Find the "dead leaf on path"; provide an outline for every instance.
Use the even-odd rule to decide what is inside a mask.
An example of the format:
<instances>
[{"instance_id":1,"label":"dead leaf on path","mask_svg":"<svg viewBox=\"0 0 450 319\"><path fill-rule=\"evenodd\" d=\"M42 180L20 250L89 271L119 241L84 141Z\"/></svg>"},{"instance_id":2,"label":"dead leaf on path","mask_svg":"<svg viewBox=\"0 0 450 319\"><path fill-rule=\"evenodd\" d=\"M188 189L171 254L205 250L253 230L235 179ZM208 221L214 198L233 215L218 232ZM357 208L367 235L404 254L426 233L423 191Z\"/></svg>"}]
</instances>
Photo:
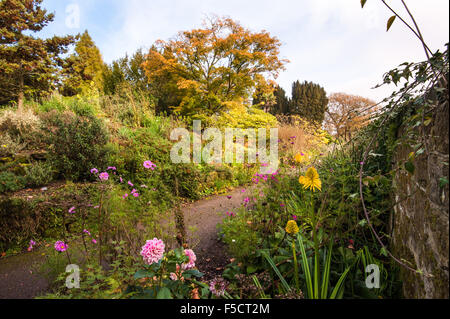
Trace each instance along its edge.
<instances>
[{"instance_id":1,"label":"dead leaf on path","mask_svg":"<svg viewBox=\"0 0 450 319\"><path fill-rule=\"evenodd\" d=\"M1 254L1 258L2 257L6 256L6 252L2 252Z\"/></svg>"}]
</instances>

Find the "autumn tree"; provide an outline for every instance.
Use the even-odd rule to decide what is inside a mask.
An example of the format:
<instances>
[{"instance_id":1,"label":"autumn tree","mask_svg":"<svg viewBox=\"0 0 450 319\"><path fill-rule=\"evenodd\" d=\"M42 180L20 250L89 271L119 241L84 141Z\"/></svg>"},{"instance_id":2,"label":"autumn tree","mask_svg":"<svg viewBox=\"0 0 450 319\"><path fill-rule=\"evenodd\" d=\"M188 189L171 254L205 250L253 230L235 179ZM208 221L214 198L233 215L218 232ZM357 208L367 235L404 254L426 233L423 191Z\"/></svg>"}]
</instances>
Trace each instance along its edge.
<instances>
[{"instance_id":1,"label":"autumn tree","mask_svg":"<svg viewBox=\"0 0 450 319\"><path fill-rule=\"evenodd\" d=\"M327 95L323 87L318 84L306 81L302 83L295 81L292 86L292 95L289 113L293 115L298 115L307 120L321 125L324 119L328 101L327 99Z\"/></svg>"},{"instance_id":2,"label":"autumn tree","mask_svg":"<svg viewBox=\"0 0 450 319\"><path fill-rule=\"evenodd\" d=\"M102 75L104 64L99 48L95 44L87 30L82 34L77 36L77 40L74 53L65 60L64 69L64 76L63 85L61 90L62 94L70 96L90 91L92 89L103 91L103 79Z\"/></svg>"},{"instance_id":3,"label":"autumn tree","mask_svg":"<svg viewBox=\"0 0 450 319\"><path fill-rule=\"evenodd\" d=\"M54 19L54 15L41 8L42 0L0 0L0 103L3 104L16 99L19 109L23 107L23 103L26 96L41 97L55 88L58 72L63 62L61 55L67 52L69 46L74 40L73 36L60 37L56 36L46 39L34 37L33 33L39 32Z\"/></svg>"},{"instance_id":4,"label":"autumn tree","mask_svg":"<svg viewBox=\"0 0 450 319\"><path fill-rule=\"evenodd\" d=\"M366 125L370 121L370 117L377 109L375 106L375 102L369 99L359 96L342 93L334 93L329 96L329 101L324 124L326 129L337 137L346 141L350 140L355 132L362 127Z\"/></svg>"},{"instance_id":5,"label":"autumn tree","mask_svg":"<svg viewBox=\"0 0 450 319\"><path fill-rule=\"evenodd\" d=\"M205 21L202 28L180 32L174 39L167 41L158 40L150 51L144 65L153 92L159 100L157 109L167 111L171 108L183 115L190 115L198 113L213 114L225 108L225 102L242 99L249 102L257 85L266 82L269 77L276 77L287 61L278 58L280 41L265 31L253 32L245 28L238 23L229 18L214 17Z\"/></svg>"}]
</instances>

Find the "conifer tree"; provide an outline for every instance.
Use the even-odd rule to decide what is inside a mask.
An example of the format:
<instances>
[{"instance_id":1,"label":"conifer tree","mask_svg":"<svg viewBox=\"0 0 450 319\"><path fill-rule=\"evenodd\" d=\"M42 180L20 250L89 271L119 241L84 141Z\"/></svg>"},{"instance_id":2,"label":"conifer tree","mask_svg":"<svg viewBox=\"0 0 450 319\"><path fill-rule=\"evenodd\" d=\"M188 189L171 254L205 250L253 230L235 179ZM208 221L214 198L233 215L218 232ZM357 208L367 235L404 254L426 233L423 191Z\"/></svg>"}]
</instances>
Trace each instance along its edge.
<instances>
[{"instance_id":1,"label":"conifer tree","mask_svg":"<svg viewBox=\"0 0 450 319\"><path fill-rule=\"evenodd\" d=\"M67 52L68 46L74 42L73 36L60 37L56 36L46 39L34 37L33 33L40 31L54 19L54 15L48 12L40 6L43 0L0 0L0 104L4 104L16 99L19 109L23 108L24 97L41 97L54 89L57 83L57 74L63 63L61 55Z\"/></svg>"},{"instance_id":2,"label":"conifer tree","mask_svg":"<svg viewBox=\"0 0 450 319\"><path fill-rule=\"evenodd\" d=\"M319 124L323 122L327 108L328 101L326 93L323 87L315 83L306 81L302 83L295 81L292 86L292 97L290 105L290 114L296 114L309 121Z\"/></svg>"},{"instance_id":3,"label":"conifer tree","mask_svg":"<svg viewBox=\"0 0 450 319\"><path fill-rule=\"evenodd\" d=\"M89 91L93 88L99 91L103 91L103 78L102 74L104 69L104 63L99 49L95 44L87 30L82 34L77 36L77 40L74 53L66 59L64 69L64 78L62 91L63 95L74 95Z\"/></svg>"}]
</instances>

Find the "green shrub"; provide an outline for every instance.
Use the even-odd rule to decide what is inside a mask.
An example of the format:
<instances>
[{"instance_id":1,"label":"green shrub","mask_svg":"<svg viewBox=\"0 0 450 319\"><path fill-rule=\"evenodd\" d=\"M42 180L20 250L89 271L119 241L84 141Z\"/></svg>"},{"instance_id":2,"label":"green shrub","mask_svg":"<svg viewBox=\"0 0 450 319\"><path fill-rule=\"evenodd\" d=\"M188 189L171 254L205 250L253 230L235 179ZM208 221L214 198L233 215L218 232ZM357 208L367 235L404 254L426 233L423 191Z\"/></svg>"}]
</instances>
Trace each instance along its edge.
<instances>
[{"instance_id":1,"label":"green shrub","mask_svg":"<svg viewBox=\"0 0 450 319\"><path fill-rule=\"evenodd\" d=\"M5 171L7 172L0 172L0 193L4 193L12 191L16 191L22 189L25 185L26 181L24 177L20 176L16 176L14 173Z\"/></svg>"},{"instance_id":2,"label":"green shrub","mask_svg":"<svg viewBox=\"0 0 450 319\"><path fill-rule=\"evenodd\" d=\"M91 179L90 168L104 165L108 151L106 146L108 139L107 132L102 122L98 119L92 116L81 117L69 112L60 113L53 111L42 115L45 125L46 132L45 137L46 141L49 145L49 159L57 171L59 177L75 180Z\"/></svg>"},{"instance_id":3,"label":"green shrub","mask_svg":"<svg viewBox=\"0 0 450 319\"><path fill-rule=\"evenodd\" d=\"M32 187L37 187L41 186L46 185L52 181L55 172L53 167L52 167L51 163L45 162L37 162L28 167L25 168L26 175L25 176L27 186Z\"/></svg>"}]
</instances>

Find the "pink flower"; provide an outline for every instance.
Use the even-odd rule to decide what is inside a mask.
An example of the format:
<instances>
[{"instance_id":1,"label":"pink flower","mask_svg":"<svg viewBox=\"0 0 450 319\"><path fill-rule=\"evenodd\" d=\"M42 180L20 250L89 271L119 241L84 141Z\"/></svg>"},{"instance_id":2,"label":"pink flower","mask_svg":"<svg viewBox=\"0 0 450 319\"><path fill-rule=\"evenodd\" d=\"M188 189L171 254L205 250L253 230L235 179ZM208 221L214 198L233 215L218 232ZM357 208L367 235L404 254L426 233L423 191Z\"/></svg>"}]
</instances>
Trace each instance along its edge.
<instances>
[{"instance_id":1,"label":"pink flower","mask_svg":"<svg viewBox=\"0 0 450 319\"><path fill-rule=\"evenodd\" d=\"M155 164L150 161L145 161L143 164L144 167L148 169L154 170L156 168L156 164Z\"/></svg>"},{"instance_id":2,"label":"pink flower","mask_svg":"<svg viewBox=\"0 0 450 319\"><path fill-rule=\"evenodd\" d=\"M138 196L139 198L139 193L135 192L134 194L133 192L133 196L137 198Z\"/></svg>"},{"instance_id":3,"label":"pink flower","mask_svg":"<svg viewBox=\"0 0 450 319\"><path fill-rule=\"evenodd\" d=\"M225 280L224 279L220 277L221 278L214 278L210 283L209 288L212 293L216 296L219 297L224 295L226 290L227 285Z\"/></svg>"},{"instance_id":4,"label":"pink flower","mask_svg":"<svg viewBox=\"0 0 450 319\"><path fill-rule=\"evenodd\" d=\"M243 193L247 190L244 189L242 189L241 192Z\"/></svg>"},{"instance_id":5,"label":"pink flower","mask_svg":"<svg viewBox=\"0 0 450 319\"><path fill-rule=\"evenodd\" d=\"M189 257L189 259L188 263L183 263L181 266L183 270L186 270L191 269L195 267L196 256L192 249L185 249L184 251L185 255Z\"/></svg>"},{"instance_id":6,"label":"pink flower","mask_svg":"<svg viewBox=\"0 0 450 319\"><path fill-rule=\"evenodd\" d=\"M84 229L83 232L84 233L89 234L87 235L91 236L91 234L88 230Z\"/></svg>"},{"instance_id":7,"label":"pink flower","mask_svg":"<svg viewBox=\"0 0 450 319\"><path fill-rule=\"evenodd\" d=\"M292 219L296 221L297 220L297 216L296 215L292 215Z\"/></svg>"},{"instance_id":8,"label":"pink flower","mask_svg":"<svg viewBox=\"0 0 450 319\"><path fill-rule=\"evenodd\" d=\"M92 239L92 242L93 244L97 244L97 241L94 239Z\"/></svg>"},{"instance_id":9,"label":"pink flower","mask_svg":"<svg viewBox=\"0 0 450 319\"><path fill-rule=\"evenodd\" d=\"M235 215L235 213L233 212L228 212L228 210L225 214L230 217L234 217Z\"/></svg>"},{"instance_id":10,"label":"pink flower","mask_svg":"<svg viewBox=\"0 0 450 319\"><path fill-rule=\"evenodd\" d=\"M123 182L123 178L121 177L119 177L120 184L121 183Z\"/></svg>"},{"instance_id":11,"label":"pink flower","mask_svg":"<svg viewBox=\"0 0 450 319\"><path fill-rule=\"evenodd\" d=\"M244 206L248 204L250 201L250 199L251 198L247 197L243 200Z\"/></svg>"},{"instance_id":12,"label":"pink flower","mask_svg":"<svg viewBox=\"0 0 450 319\"><path fill-rule=\"evenodd\" d=\"M125 199L129 196L128 193L126 193L123 195L123 199Z\"/></svg>"},{"instance_id":13,"label":"pink flower","mask_svg":"<svg viewBox=\"0 0 450 319\"><path fill-rule=\"evenodd\" d=\"M99 176L100 180L105 181L109 179L109 174L107 172L103 172L99 174Z\"/></svg>"},{"instance_id":14,"label":"pink flower","mask_svg":"<svg viewBox=\"0 0 450 319\"><path fill-rule=\"evenodd\" d=\"M281 207L285 207L285 204L281 203L280 206Z\"/></svg>"},{"instance_id":15,"label":"pink flower","mask_svg":"<svg viewBox=\"0 0 450 319\"><path fill-rule=\"evenodd\" d=\"M170 273L170 279L174 281L177 280L178 280L178 278L176 274L174 273Z\"/></svg>"},{"instance_id":16,"label":"pink flower","mask_svg":"<svg viewBox=\"0 0 450 319\"><path fill-rule=\"evenodd\" d=\"M116 171L116 167L112 166L110 166L106 169L108 170L112 170Z\"/></svg>"},{"instance_id":17,"label":"pink flower","mask_svg":"<svg viewBox=\"0 0 450 319\"><path fill-rule=\"evenodd\" d=\"M128 181L128 185L132 187L135 185L130 181Z\"/></svg>"},{"instance_id":18,"label":"pink flower","mask_svg":"<svg viewBox=\"0 0 450 319\"><path fill-rule=\"evenodd\" d=\"M72 207L67 211L71 214L75 213L75 207Z\"/></svg>"},{"instance_id":19,"label":"pink flower","mask_svg":"<svg viewBox=\"0 0 450 319\"><path fill-rule=\"evenodd\" d=\"M30 251L34 248L32 247L37 243L33 240L30 240L30 242L29 246L27 250Z\"/></svg>"},{"instance_id":20,"label":"pink flower","mask_svg":"<svg viewBox=\"0 0 450 319\"><path fill-rule=\"evenodd\" d=\"M93 174L97 174L98 172L99 171L95 168L93 168L89 171Z\"/></svg>"},{"instance_id":21,"label":"pink flower","mask_svg":"<svg viewBox=\"0 0 450 319\"><path fill-rule=\"evenodd\" d=\"M233 197L231 195L227 195L227 198L230 199Z\"/></svg>"},{"instance_id":22,"label":"pink flower","mask_svg":"<svg viewBox=\"0 0 450 319\"><path fill-rule=\"evenodd\" d=\"M57 241L54 245L55 250L60 251L58 252L63 252L67 250L67 245L62 241Z\"/></svg>"},{"instance_id":23,"label":"pink flower","mask_svg":"<svg viewBox=\"0 0 450 319\"><path fill-rule=\"evenodd\" d=\"M146 263L150 265L154 263L156 263L163 258L164 253L165 245L163 241L156 238L152 239L154 240L147 240L140 253Z\"/></svg>"}]
</instances>

